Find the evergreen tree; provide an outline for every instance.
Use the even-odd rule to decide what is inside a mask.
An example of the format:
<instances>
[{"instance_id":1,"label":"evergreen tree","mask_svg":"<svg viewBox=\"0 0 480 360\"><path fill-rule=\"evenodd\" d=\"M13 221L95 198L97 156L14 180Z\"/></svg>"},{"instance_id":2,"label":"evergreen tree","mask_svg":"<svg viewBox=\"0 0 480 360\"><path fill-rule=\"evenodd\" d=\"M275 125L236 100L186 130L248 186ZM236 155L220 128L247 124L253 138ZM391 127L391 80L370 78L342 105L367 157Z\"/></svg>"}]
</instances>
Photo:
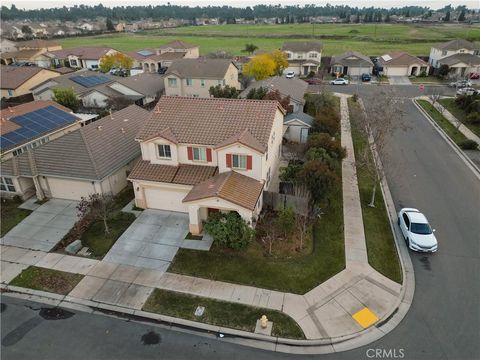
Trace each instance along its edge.
<instances>
[{"instance_id":1,"label":"evergreen tree","mask_svg":"<svg viewBox=\"0 0 480 360\"><path fill-rule=\"evenodd\" d=\"M459 22L464 22L466 18L465 17L465 10L462 10L462 11L459 16L458 19Z\"/></svg>"},{"instance_id":2,"label":"evergreen tree","mask_svg":"<svg viewBox=\"0 0 480 360\"><path fill-rule=\"evenodd\" d=\"M107 18L106 23L106 27L108 31L114 31L115 29L115 28L113 24L111 19L109 18Z\"/></svg>"},{"instance_id":3,"label":"evergreen tree","mask_svg":"<svg viewBox=\"0 0 480 360\"><path fill-rule=\"evenodd\" d=\"M445 16L444 19L445 22L449 22L450 21L450 17L451 17L450 11L447 11Z\"/></svg>"}]
</instances>

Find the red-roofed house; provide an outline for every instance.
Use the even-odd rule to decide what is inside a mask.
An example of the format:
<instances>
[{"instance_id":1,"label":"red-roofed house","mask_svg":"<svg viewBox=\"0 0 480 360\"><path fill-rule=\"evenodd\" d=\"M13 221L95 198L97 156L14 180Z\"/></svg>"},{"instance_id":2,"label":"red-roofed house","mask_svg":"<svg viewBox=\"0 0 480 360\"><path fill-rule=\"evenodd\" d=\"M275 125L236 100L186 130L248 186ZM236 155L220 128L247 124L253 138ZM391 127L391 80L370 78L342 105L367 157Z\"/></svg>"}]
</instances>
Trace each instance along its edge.
<instances>
[{"instance_id":1,"label":"red-roofed house","mask_svg":"<svg viewBox=\"0 0 480 360\"><path fill-rule=\"evenodd\" d=\"M248 222L252 224L262 209L263 201L263 190L272 189L271 179L278 169L278 165L281 149L284 111L277 101L250 100L242 99L196 98L170 96L163 96L137 136L142 152L142 160L138 162L129 177L135 190L135 202L138 207L182 212L189 214L191 234L199 234L202 230L202 223L211 211L236 211Z\"/></svg>"}]
</instances>

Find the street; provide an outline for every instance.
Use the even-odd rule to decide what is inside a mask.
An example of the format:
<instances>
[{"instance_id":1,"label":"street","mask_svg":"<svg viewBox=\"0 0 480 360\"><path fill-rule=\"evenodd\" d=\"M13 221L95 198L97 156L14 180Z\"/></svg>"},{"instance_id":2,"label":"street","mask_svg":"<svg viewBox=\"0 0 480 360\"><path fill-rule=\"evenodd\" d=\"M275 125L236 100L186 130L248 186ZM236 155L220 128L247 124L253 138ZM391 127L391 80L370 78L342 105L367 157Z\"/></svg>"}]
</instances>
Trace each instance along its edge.
<instances>
[{"instance_id":1,"label":"street","mask_svg":"<svg viewBox=\"0 0 480 360\"><path fill-rule=\"evenodd\" d=\"M397 210L403 207L416 207L426 215L436 232L439 248L438 253L425 255L410 252L415 271L415 297L409 312L400 325L382 339L365 347L342 353L312 356L312 358L360 360L372 358L370 349L384 349L404 354L404 359L421 360L441 360L445 359L474 360L480 356L480 246L479 242L480 224L480 182L447 143L439 135L408 98L421 95L418 86L396 86L399 96L404 98L404 112L410 129L396 131L389 142L387 158L383 159L388 181ZM76 359L133 359L146 358L181 359L291 359L292 355L268 352L194 334L102 316L73 311L74 315L62 320L44 320L39 314L40 305L3 297L2 302L2 359ZM381 87L370 85L358 85L327 87L333 91L351 93L377 92ZM444 94L453 90L445 88ZM158 343L148 345L144 341Z\"/></svg>"}]
</instances>

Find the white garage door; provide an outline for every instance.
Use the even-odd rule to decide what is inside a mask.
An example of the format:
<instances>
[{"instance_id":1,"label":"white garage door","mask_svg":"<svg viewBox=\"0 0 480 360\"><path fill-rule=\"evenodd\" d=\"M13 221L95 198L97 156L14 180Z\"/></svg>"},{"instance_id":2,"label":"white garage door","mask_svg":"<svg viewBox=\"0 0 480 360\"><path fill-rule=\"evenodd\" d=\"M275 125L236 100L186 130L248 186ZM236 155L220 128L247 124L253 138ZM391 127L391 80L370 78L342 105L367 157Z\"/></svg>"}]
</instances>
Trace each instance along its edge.
<instances>
[{"instance_id":1,"label":"white garage door","mask_svg":"<svg viewBox=\"0 0 480 360\"><path fill-rule=\"evenodd\" d=\"M386 75L391 76L407 76L408 69L405 67L388 67Z\"/></svg>"},{"instance_id":2,"label":"white garage door","mask_svg":"<svg viewBox=\"0 0 480 360\"><path fill-rule=\"evenodd\" d=\"M48 178L48 183L50 190L52 198L66 199L71 200L80 200L82 196L87 196L94 192L93 186L91 182L85 181L77 181L65 179L53 178Z\"/></svg>"},{"instance_id":3,"label":"white garage door","mask_svg":"<svg viewBox=\"0 0 480 360\"><path fill-rule=\"evenodd\" d=\"M145 188L145 195L147 208L173 211L184 212L188 212L188 206L182 202L183 199L187 194L189 190L182 190L162 188Z\"/></svg>"}]
</instances>

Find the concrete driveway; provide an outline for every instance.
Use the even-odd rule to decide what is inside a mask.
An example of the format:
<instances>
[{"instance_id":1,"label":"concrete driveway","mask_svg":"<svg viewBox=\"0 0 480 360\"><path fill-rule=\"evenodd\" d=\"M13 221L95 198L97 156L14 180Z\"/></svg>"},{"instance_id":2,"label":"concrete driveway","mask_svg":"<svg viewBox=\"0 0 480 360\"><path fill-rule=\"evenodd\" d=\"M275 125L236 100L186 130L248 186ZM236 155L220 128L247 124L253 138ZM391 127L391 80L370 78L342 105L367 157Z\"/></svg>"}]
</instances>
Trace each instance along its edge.
<instances>
[{"instance_id":1,"label":"concrete driveway","mask_svg":"<svg viewBox=\"0 0 480 360\"><path fill-rule=\"evenodd\" d=\"M77 220L77 212L76 207L78 202L68 200L52 199L40 206L27 217L18 224L2 238L0 240L0 244L36 250L49 251L68 233Z\"/></svg>"},{"instance_id":2,"label":"concrete driveway","mask_svg":"<svg viewBox=\"0 0 480 360\"><path fill-rule=\"evenodd\" d=\"M143 211L130 227L125 231L106 255L103 259L108 262L147 268L162 271L166 271L177 252L180 247L201 250L209 250L212 240L208 236L204 236L204 240L186 240L185 237L188 232L189 219L188 214L158 210L148 209Z\"/></svg>"},{"instance_id":3,"label":"concrete driveway","mask_svg":"<svg viewBox=\"0 0 480 360\"><path fill-rule=\"evenodd\" d=\"M409 76L388 76L388 78L390 85L412 85L408 77Z\"/></svg>"}]
</instances>

